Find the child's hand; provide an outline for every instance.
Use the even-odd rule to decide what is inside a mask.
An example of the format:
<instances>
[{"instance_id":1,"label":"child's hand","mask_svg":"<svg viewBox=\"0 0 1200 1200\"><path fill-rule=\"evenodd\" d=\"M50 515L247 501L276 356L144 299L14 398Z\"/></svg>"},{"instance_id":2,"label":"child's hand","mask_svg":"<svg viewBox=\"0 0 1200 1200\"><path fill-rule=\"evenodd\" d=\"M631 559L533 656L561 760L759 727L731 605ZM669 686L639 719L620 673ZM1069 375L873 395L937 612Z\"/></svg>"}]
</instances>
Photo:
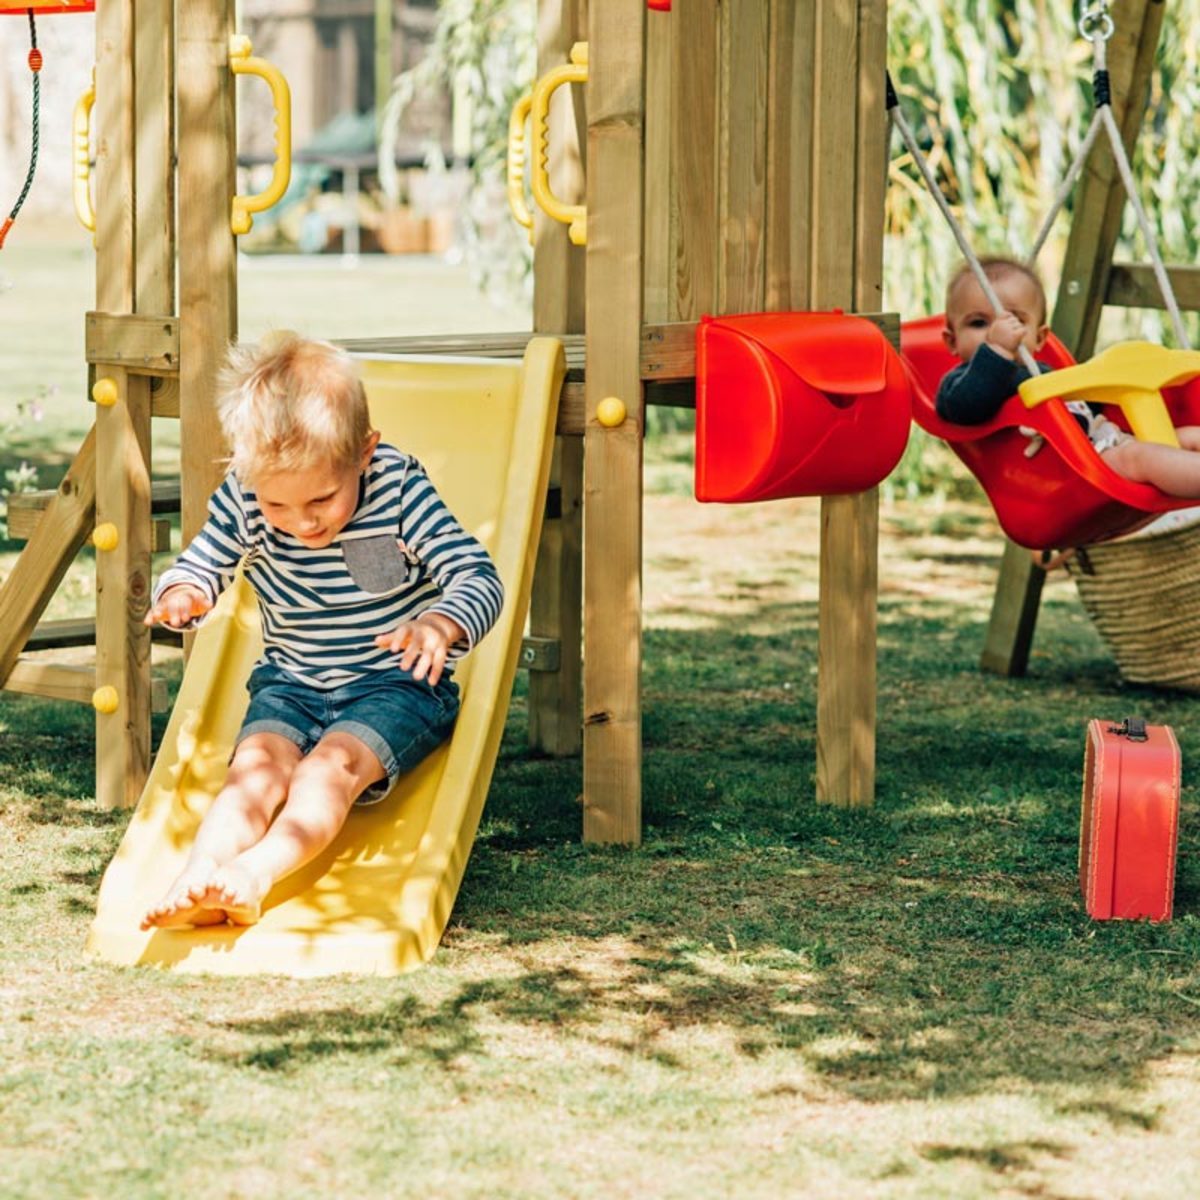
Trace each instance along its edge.
<instances>
[{"instance_id":1,"label":"child's hand","mask_svg":"<svg viewBox=\"0 0 1200 1200\"><path fill-rule=\"evenodd\" d=\"M1026 330L1020 319L1010 312L1005 311L996 316L989 327L985 340L991 347L1010 359L1014 358L1025 337Z\"/></svg>"},{"instance_id":2,"label":"child's hand","mask_svg":"<svg viewBox=\"0 0 1200 1200\"><path fill-rule=\"evenodd\" d=\"M375 640L377 645L394 653L404 650L399 663L400 670L411 671L414 680L428 679L430 685L435 686L440 679L450 646L466 637L466 631L455 621L441 613L425 613L413 621L402 623L392 634L379 634Z\"/></svg>"},{"instance_id":3,"label":"child's hand","mask_svg":"<svg viewBox=\"0 0 1200 1200\"><path fill-rule=\"evenodd\" d=\"M171 587L161 596L157 605L145 615L144 624L150 626L161 622L173 628L179 628L188 624L193 618L201 616L210 610L212 606L204 592L192 585L180 584Z\"/></svg>"}]
</instances>

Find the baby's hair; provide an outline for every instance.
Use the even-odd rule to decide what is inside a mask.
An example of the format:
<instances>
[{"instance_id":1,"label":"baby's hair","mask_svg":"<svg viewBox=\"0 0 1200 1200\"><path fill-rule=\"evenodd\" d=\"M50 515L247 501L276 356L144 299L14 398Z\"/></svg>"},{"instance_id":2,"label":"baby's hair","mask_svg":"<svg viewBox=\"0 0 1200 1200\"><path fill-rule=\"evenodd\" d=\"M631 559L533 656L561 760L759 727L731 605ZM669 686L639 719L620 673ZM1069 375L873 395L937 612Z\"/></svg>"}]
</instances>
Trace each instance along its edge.
<instances>
[{"instance_id":1,"label":"baby's hair","mask_svg":"<svg viewBox=\"0 0 1200 1200\"><path fill-rule=\"evenodd\" d=\"M330 466L341 468L357 465L371 431L366 395L350 355L328 342L305 339L293 333L274 333L258 343L231 347L226 365L219 378L218 415L231 452L227 463L240 480L251 481L274 473Z\"/></svg>"},{"instance_id":2,"label":"baby's hair","mask_svg":"<svg viewBox=\"0 0 1200 1200\"><path fill-rule=\"evenodd\" d=\"M989 256L978 260L988 280L994 282L1010 274L1023 275L1034 287L1040 303L1040 310L1037 323L1042 324L1046 319L1048 308L1044 287L1036 271L1028 265L1018 260L1002 256ZM970 264L963 262L952 275L947 285L945 297L945 309L948 313L952 309L953 297L964 279L975 277Z\"/></svg>"}]
</instances>

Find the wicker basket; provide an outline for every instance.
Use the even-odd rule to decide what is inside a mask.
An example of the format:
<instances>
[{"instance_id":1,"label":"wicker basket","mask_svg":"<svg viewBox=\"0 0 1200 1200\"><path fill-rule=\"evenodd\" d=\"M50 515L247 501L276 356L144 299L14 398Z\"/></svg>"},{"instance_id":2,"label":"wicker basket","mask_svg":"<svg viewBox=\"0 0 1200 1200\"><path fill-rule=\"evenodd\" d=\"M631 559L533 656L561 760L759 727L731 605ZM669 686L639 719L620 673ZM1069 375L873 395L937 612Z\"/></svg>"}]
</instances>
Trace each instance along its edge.
<instances>
[{"instance_id":1,"label":"wicker basket","mask_svg":"<svg viewBox=\"0 0 1200 1200\"><path fill-rule=\"evenodd\" d=\"M1130 537L1085 548L1067 561L1067 569L1074 578L1084 606L1112 653L1124 680L1132 683L1200 692L1200 524L1193 509L1179 514L1169 528L1154 527Z\"/></svg>"}]
</instances>

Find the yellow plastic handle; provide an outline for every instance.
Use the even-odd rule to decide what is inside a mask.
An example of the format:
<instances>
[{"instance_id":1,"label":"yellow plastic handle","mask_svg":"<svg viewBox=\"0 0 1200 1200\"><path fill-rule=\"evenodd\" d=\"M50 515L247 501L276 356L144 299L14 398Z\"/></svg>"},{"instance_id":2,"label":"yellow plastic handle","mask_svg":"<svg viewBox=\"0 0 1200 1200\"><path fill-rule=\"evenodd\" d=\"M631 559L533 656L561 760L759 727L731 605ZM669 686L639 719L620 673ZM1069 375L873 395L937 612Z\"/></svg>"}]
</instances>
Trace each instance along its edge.
<instances>
[{"instance_id":1,"label":"yellow plastic handle","mask_svg":"<svg viewBox=\"0 0 1200 1200\"><path fill-rule=\"evenodd\" d=\"M533 225L533 216L525 197L524 171L526 158L525 137L525 125L531 111L532 91L522 96L514 106L510 115L508 131L506 188L509 207L517 223L528 230L531 244L534 238Z\"/></svg>"},{"instance_id":2,"label":"yellow plastic handle","mask_svg":"<svg viewBox=\"0 0 1200 1200\"><path fill-rule=\"evenodd\" d=\"M83 227L95 234L95 214L90 195L90 115L96 99L95 82L95 73L93 69L91 82L87 90L81 95L74 108L73 117L73 201L76 215Z\"/></svg>"},{"instance_id":3,"label":"yellow plastic handle","mask_svg":"<svg viewBox=\"0 0 1200 1200\"><path fill-rule=\"evenodd\" d=\"M540 208L555 220L568 225L570 241L576 245L586 245L586 207L582 205L568 205L560 201L551 191L548 169L549 151L549 111L552 94L561 86L571 83L586 83L588 78L588 46L585 41L573 45L570 54L570 63L551 70L535 83L532 95L532 111L535 152L532 164L531 181L534 199Z\"/></svg>"},{"instance_id":4,"label":"yellow plastic handle","mask_svg":"<svg viewBox=\"0 0 1200 1200\"><path fill-rule=\"evenodd\" d=\"M1019 392L1026 407L1032 407L1051 398L1078 399L1120 406L1135 436L1140 440L1172 446L1179 445L1173 424L1160 391L1162 387L1180 384L1200 374L1200 352L1165 348L1153 343L1135 341L1114 345L1085 363L1029 379L1020 385Z\"/></svg>"},{"instance_id":5,"label":"yellow plastic handle","mask_svg":"<svg viewBox=\"0 0 1200 1200\"><path fill-rule=\"evenodd\" d=\"M229 57L231 70L237 75L254 75L266 80L271 90L275 112L275 148L276 158L272 179L265 191L249 196L234 195L232 203L231 228L235 236L249 232L252 226L252 214L268 209L282 197L290 180L291 148L291 106L289 85L280 71L266 60L253 57L251 41L243 35L234 35L230 38Z\"/></svg>"}]
</instances>

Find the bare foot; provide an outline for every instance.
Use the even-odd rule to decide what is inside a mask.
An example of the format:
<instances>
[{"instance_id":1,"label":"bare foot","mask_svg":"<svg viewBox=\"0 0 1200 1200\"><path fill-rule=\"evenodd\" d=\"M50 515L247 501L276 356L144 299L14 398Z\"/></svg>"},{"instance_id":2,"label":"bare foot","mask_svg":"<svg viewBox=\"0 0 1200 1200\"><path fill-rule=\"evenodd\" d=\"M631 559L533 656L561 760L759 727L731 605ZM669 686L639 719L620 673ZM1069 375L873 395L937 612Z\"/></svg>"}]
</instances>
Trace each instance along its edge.
<instances>
[{"instance_id":1,"label":"bare foot","mask_svg":"<svg viewBox=\"0 0 1200 1200\"><path fill-rule=\"evenodd\" d=\"M200 902L202 907L218 914L217 919L224 920L236 925L252 925L260 920L262 902L269 888L258 881L247 871L232 863L215 870L208 880L208 886Z\"/></svg>"},{"instance_id":2,"label":"bare foot","mask_svg":"<svg viewBox=\"0 0 1200 1200\"><path fill-rule=\"evenodd\" d=\"M213 859L203 859L189 863L167 891L162 900L147 911L141 922L140 928L145 931L153 927L170 928L209 925L219 922L223 917L202 906L200 902L209 890L217 865Z\"/></svg>"}]
</instances>

